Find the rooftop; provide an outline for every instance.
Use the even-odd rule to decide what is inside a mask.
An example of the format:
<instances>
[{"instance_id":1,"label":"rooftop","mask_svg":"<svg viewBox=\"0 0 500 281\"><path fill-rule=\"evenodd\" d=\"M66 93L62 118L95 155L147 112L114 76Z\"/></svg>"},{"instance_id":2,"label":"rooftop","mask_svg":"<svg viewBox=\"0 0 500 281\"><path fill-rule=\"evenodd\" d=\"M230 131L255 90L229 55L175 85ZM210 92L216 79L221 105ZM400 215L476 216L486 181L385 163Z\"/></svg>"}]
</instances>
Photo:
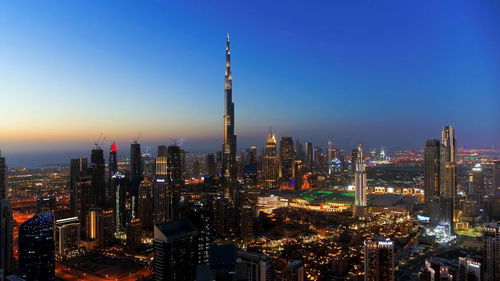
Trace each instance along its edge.
<instances>
[{"instance_id":1,"label":"rooftop","mask_svg":"<svg viewBox=\"0 0 500 281\"><path fill-rule=\"evenodd\" d=\"M154 237L157 239L165 240L165 242L172 242L186 237L198 235L198 231L194 225L187 219L183 219L175 221L163 223L155 225Z\"/></svg>"}]
</instances>

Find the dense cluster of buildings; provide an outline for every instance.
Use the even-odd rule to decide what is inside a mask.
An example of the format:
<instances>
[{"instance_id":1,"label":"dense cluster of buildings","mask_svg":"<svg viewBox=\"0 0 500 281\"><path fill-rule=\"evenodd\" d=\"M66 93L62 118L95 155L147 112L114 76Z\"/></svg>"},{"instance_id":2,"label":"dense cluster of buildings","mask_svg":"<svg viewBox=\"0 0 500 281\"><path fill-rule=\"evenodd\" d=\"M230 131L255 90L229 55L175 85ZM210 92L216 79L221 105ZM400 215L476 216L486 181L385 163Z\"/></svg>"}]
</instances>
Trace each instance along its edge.
<instances>
[{"instance_id":1,"label":"dense cluster of buildings","mask_svg":"<svg viewBox=\"0 0 500 281\"><path fill-rule=\"evenodd\" d=\"M254 146L237 155L229 37L226 45L224 132L222 151L190 159L179 143L158 146L156 156L143 152L137 138L131 145L128 163L119 165L117 144L112 143L106 160L101 138L97 140L91 151L90 160L85 157L71 159L66 180L70 199L56 198L59 190L37 194L36 213L18 227L18 255L15 259L13 230L14 222L7 184L7 169L4 158L0 156L0 280L55 280L57 266L73 267L82 256L99 254L108 258L125 258L140 263L144 271L138 278L152 280L295 280L393 280L424 232L420 227L441 231L448 239L442 240L449 244L458 232L482 226L482 256L461 256L452 260L435 257L425 259L417 272L419 280L500 281L500 226L496 222L500 217L500 162L494 162L494 183L488 189L482 164L474 162L467 174L464 186L458 175L463 165L459 165L454 129L450 126L443 127L442 140L427 140L423 156L423 177L411 176L396 187L373 179L386 172L389 177L400 172L392 167L422 166L414 153L401 153L392 166L384 149L366 151L361 144L346 155L329 141L326 149L285 136L278 140L271 129L260 154ZM298 242L310 245L294 252L293 248ZM368 172L374 167L381 167L371 179ZM23 180L16 179L16 190ZM59 182L63 173L54 178Z\"/></svg>"}]
</instances>

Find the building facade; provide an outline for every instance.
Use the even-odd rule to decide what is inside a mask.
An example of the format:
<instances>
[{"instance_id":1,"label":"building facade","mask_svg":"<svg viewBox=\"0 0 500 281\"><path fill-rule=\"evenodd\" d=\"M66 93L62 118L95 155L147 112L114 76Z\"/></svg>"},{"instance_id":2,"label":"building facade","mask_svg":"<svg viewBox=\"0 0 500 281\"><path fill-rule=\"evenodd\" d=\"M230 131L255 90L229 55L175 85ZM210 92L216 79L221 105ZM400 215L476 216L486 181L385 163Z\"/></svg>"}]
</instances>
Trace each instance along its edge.
<instances>
[{"instance_id":1,"label":"building facade","mask_svg":"<svg viewBox=\"0 0 500 281\"><path fill-rule=\"evenodd\" d=\"M172 222L154 225L154 264L153 268L154 274L154 280L161 281L175 281L182 280L191 281L195 279L197 260L197 250L198 242L197 244L198 231L189 220L184 219Z\"/></svg>"},{"instance_id":2,"label":"building facade","mask_svg":"<svg viewBox=\"0 0 500 281\"><path fill-rule=\"evenodd\" d=\"M19 228L19 269L20 277L27 281L38 280L55 280L55 261L54 226L54 212L45 212L37 214L22 224Z\"/></svg>"},{"instance_id":3,"label":"building facade","mask_svg":"<svg viewBox=\"0 0 500 281\"><path fill-rule=\"evenodd\" d=\"M365 253L364 262L365 281L394 281L394 246L393 241L387 240L385 241L364 241L364 249Z\"/></svg>"},{"instance_id":4,"label":"building facade","mask_svg":"<svg viewBox=\"0 0 500 281\"><path fill-rule=\"evenodd\" d=\"M366 171L363 152L362 145L360 144L357 150L357 155L355 165L356 168L355 173L355 205L358 207L367 207L367 180Z\"/></svg>"},{"instance_id":5,"label":"building facade","mask_svg":"<svg viewBox=\"0 0 500 281\"><path fill-rule=\"evenodd\" d=\"M278 188L279 163L276 144L276 139L274 134L270 133L267 138L264 154L264 188L268 189Z\"/></svg>"},{"instance_id":6,"label":"building facade","mask_svg":"<svg viewBox=\"0 0 500 281\"><path fill-rule=\"evenodd\" d=\"M224 196L228 198L233 198L234 189L237 182L237 162L236 158L237 138L234 131L235 125L234 104L232 100L232 76L230 60L230 48L229 33L227 36L225 75L225 106L223 119L224 123L224 139L222 149L222 168L221 175L223 179Z\"/></svg>"}]
</instances>

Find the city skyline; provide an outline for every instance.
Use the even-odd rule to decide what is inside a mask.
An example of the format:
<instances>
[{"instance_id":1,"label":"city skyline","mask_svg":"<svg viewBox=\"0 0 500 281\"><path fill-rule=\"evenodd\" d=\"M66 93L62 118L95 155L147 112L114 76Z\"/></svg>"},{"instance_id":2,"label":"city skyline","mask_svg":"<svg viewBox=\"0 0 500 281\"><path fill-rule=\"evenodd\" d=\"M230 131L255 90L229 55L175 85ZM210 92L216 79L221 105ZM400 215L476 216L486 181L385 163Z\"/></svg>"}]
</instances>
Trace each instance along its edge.
<instances>
[{"instance_id":1,"label":"city skyline","mask_svg":"<svg viewBox=\"0 0 500 281\"><path fill-rule=\"evenodd\" d=\"M414 22L402 19L394 11L408 12L411 6L403 4L385 6L337 4L330 5L314 20L310 12L317 7L302 7L296 2L285 8L290 15L273 20L267 17L280 5L269 6L269 11L255 9L255 14L247 14L249 7L234 5L219 20L216 7L193 6L157 2L145 3L136 14L132 2L117 7L117 13L108 17L88 3L78 3L85 16L72 5L48 2L40 8L36 4L6 3L1 16L5 24L0 30L9 43L0 48L0 57L7 65L1 72L6 81L0 84L0 91L8 93L3 106L8 118L2 120L3 135L0 146L8 161L24 152L34 155L42 152L59 154L88 151L101 132L107 137L104 148L116 141L120 155L141 131L143 148L172 143L171 139L184 138L186 150L194 152L214 152L220 150L221 138L220 117L223 113L221 108L222 46L226 31L231 32L235 88L237 151L253 145L264 147L267 128L272 126L278 137L287 136L325 146L330 139L336 147L351 149L360 142L370 147L421 149L425 140L439 137L435 132L445 125L453 125L460 139L458 146L488 147L499 144L495 129L500 117L495 110L499 104L497 76L498 55L490 48L498 41L493 14L498 5L486 2L482 6L460 3L450 5L455 13L446 12L443 4L434 4L435 14L425 16L425 9L420 6L411 15ZM366 23L383 15L389 18L368 29ZM34 19L22 23L15 15L21 10ZM359 15L347 19L341 12L358 9ZM192 16L204 8L210 9L199 20ZM447 31L446 38L437 37L437 26ZM434 57L448 52L461 56L455 60L451 57ZM293 24L292 14L307 22ZM260 16L264 18L254 26L249 21ZM388 9L379 15L371 14L371 9L379 10ZM391 25L390 19L401 21L401 26ZM328 10L339 17L329 17ZM457 22L463 29L457 32ZM67 13L65 17L52 14ZM118 46L127 46L118 52ZM31 41L37 46L25 44Z\"/></svg>"},{"instance_id":2,"label":"city skyline","mask_svg":"<svg viewBox=\"0 0 500 281\"><path fill-rule=\"evenodd\" d=\"M499 111L500 41L500 2L469 3L465 1L405 3L351 2L257 2L134 1L124 0L27 3L21 0L0 5L0 94L0 109L5 117L0 119L0 281L106 280L127 281L245 281L381 281L496 281L500 280L500 151Z\"/></svg>"}]
</instances>

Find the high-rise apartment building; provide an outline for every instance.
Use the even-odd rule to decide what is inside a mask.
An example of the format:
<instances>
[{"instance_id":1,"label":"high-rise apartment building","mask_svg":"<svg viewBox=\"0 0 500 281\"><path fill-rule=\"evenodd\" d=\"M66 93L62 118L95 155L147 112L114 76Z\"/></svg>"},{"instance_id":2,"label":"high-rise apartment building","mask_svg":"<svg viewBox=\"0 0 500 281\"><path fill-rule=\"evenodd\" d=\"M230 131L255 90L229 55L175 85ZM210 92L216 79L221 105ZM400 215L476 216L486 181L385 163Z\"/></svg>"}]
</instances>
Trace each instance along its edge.
<instances>
[{"instance_id":1,"label":"high-rise apartment building","mask_svg":"<svg viewBox=\"0 0 500 281\"><path fill-rule=\"evenodd\" d=\"M18 235L19 247L19 269L20 277L27 281L38 280L55 280L55 261L54 226L54 212L43 212L35 215L20 226Z\"/></svg>"},{"instance_id":2,"label":"high-rise apartment building","mask_svg":"<svg viewBox=\"0 0 500 281\"><path fill-rule=\"evenodd\" d=\"M167 167L168 175L170 192L169 196L171 197L168 208L171 210L169 215L171 220L175 220L179 218L179 213L178 213L180 197L180 191L183 186L185 181L184 178L184 153L179 146L175 145L168 146L167 163Z\"/></svg>"},{"instance_id":3,"label":"high-rise apartment building","mask_svg":"<svg viewBox=\"0 0 500 281\"><path fill-rule=\"evenodd\" d=\"M168 175L171 182L175 185L182 185L184 182L182 165L182 151L180 147L176 145L172 145L168 147L167 152L167 159Z\"/></svg>"},{"instance_id":4,"label":"high-rise apartment building","mask_svg":"<svg viewBox=\"0 0 500 281\"><path fill-rule=\"evenodd\" d=\"M483 169L481 165L482 164L476 164L471 170L469 174L469 187L468 194L485 194L484 183L484 176Z\"/></svg>"},{"instance_id":5,"label":"high-rise apartment building","mask_svg":"<svg viewBox=\"0 0 500 281\"><path fill-rule=\"evenodd\" d=\"M154 274L154 280L161 281L175 281L182 280L191 281L195 279L197 261L198 245L197 241L198 231L192 223L186 219L166 223L156 224L154 227L154 264L153 268Z\"/></svg>"},{"instance_id":6,"label":"high-rise apartment building","mask_svg":"<svg viewBox=\"0 0 500 281\"><path fill-rule=\"evenodd\" d=\"M357 159L358 155L358 151L357 149L353 149L351 152L351 164L350 168L351 181L353 185L355 183L356 167Z\"/></svg>"},{"instance_id":7,"label":"high-rise apartment building","mask_svg":"<svg viewBox=\"0 0 500 281\"><path fill-rule=\"evenodd\" d=\"M207 175L211 177L213 177L217 175L217 164L215 159L215 155L212 153L208 153L206 159L206 165Z\"/></svg>"},{"instance_id":8,"label":"high-rise apartment building","mask_svg":"<svg viewBox=\"0 0 500 281\"><path fill-rule=\"evenodd\" d=\"M115 241L114 235L116 231L114 209L102 209L97 215L97 237L100 249L111 246Z\"/></svg>"},{"instance_id":9,"label":"high-rise apartment building","mask_svg":"<svg viewBox=\"0 0 500 281\"><path fill-rule=\"evenodd\" d=\"M481 279L481 263L474 260L468 257L459 257L459 266L457 274L457 281L480 281Z\"/></svg>"},{"instance_id":10,"label":"high-rise apartment building","mask_svg":"<svg viewBox=\"0 0 500 281\"><path fill-rule=\"evenodd\" d=\"M127 208L126 204L127 200L127 191L129 187L129 182L127 178L122 173L118 172L112 177L112 193L114 212L115 221L115 225L116 229L125 229L128 219Z\"/></svg>"},{"instance_id":11,"label":"high-rise apartment building","mask_svg":"<svg viewBox=\"0 0 500 281\"><path fill-rule=\"evenodd\" d=\"M155 161L155 179L153 185L153 214L155 224L172 221L173 215L173 201L172 186L169 182L167 159L167 156L158 156Z\"/></svg>"},{"instance_id":12,"label":"high-rise apartment building","mask_svg":"<svg viewBox=\"0 0 500 281\"><path fill-rule=\"evenodd\" d=\"M313 147L311 142L306 142L305 145L305 160L306 164L312 164L313 162Z\"/></svg>"},{"instance_id":13,"label":"high-rise apartment building","mask_svg":"<svg viewBox=\"0 0 500 281\"><path fill-rule=\"evenodd\" d=\"M446 226L448 230L448 234L453 234L454 223L457 219L458 209L457 211L456 196L456 165L455 161L456 157L456 142L453 128L450 126L444 126L442 132L442 138L440 150L440 223Z\"/></svg>"},{"instance_id":14,"label":"high-rise apartment building","mask_svg":"<svg viewBox=\"0 0 500 281\"><path fill-rule=\"evenodd\" d=\"M142 170L142 157L140 144L135 141L131 144L130 157L130 179L131 183L138 186L140 181L143 179Z\"/></svg>"},{"instance_id":15,"label":"high-rise apartment building","mask_svg":"<svg viewBox=\"0 0 500 281\"><path fill-rule=\"evenodd\" d=\"M302 143L298 140L297 140L295 144L295 151L296 159L301 161L304 162L305 160L305 155Z\"/></svg>"},{"instance_id":16,"label":"high-rise apartment building","mask_svg":"<svg viewBox=\"0 0 500 281\"><path fill-rule=\"evenodd\" d=\"M364 261L365 281L394 281L394 244L391 240L380 241L374 240L370 241L368 240L364 242L364 250L365 254Z\"/></svg>"},{"instance_id":17,"label":"high-rise apartment building","mask_svg":"<svg viewBox=\"0 0 500 281\"><path fill-rule=\"evenodd\" d=\"M67 218L61 219L55 221L55 256L57 260L62 260L76 257L83 253L83 250L80 246L80 223L78 217L71 217Z\"/></svg>"},{"instance_id":18,"label":"high-rise apartment building","mask_svg":"<svg viewBox=\"0 0 500 281\"><path fill-rule=\"evenodd\" d=\"M77 158L75 159L71 159L70 164L70 184L69 182L70 190L70 207L72 216L79 216L80 212L80 188L79 183L87 176L88 166L87 158Z\"/></svg>"},{"instance_id":19,"label":"high-rise apartment building","mask_svg":"<svg viewBox=\"0 0 500 281\"><path fill-rule=\"evenodd\" d=\"M7 175L7 169L5 157L2 157L1 153L1 149L0 152L0 200L6 199L8 198L8 194Z\"/></svg>"},{"instance_id":20,"label":"high-rise apartment building","mask_svg":"<svg viewBox=\"0 0 500 281\"><path fill-rule=\"evenodd\" d=\"M113 197L112 177L118 172L118 171L117 150L115 142L113 142L110 149L109 153L108 172L108 180L107 184L108 188L107 189L106 196L109 198Z\"/></svg>"},{"instance_id":21,"label":"high-rise apartment building","mask_svg":"<svg viewBox=\"0 0 500 281\"><path fill-rule=\"evenodd\" d=\"M265 181L264 185L266 189L278 188L278 172L279 166L277 150L276 143L276 139L273 133L269 133L266 144L264 154L264 177Z\"/></svg>"},{"instance_id":22,"label":"high-rise apartment building","mask_svg":"<svg viewBox=\"0 0 500 281\"><path fill-rule=\"evenodd\" d=\"M433 199L439 198L440 192L440 144L439 140L427 140L424 155L424 202L428 212L431 208L431 203Z\"/></svg>"},{"instance_id":23,"label":"high-rise apartment building","mask_svg":"<svg viewBox=\"0 0 500 281\"><path fill-rule=\"evenodd\" d=\"M3 270L3 274L6 276L14 272L13 263L13 221L11 208L9 200L5 199L0 199L0 270Z\"/></svg>"},{"instance_id":24,"label":"high-rise apartment building","mask_svg":"<svg viewBox=\"0 0 500 281\"><path fill-rule=\"evenodd\" d=\"M153 214L154 204L152 204L153 200L153 182L150 180L145 180L141 182L139 187L138 206L138 217L141 222L143 230L148 231L153 231Z\"/></svg>"},{"instance_id":25,"label":"high-rise apartment building","mask_svg":"<svg viewBox=\"0 0 500 281\"><path fill-rule=\"evenodd\" d=\"M483 268L483 281L496 281L500 280L500 225L497 223L490 223L485 225L483 232L483 262L482 260Z\"/></svg>"},{"instance_id":26,"label":"high-rise apartment building","mask_svg":"<svg viewBox=\"0 0 500 281\"><path fill-rule=\"evenodd\" d=\"M294 176L294 145L292 137L282 137L280 143L280 152L279 156L280 160L280 177L287 181L291 181Z\"/></svg>"},{"instance_id":27,"label":"high-rise apartment building","mask_svg":"<svg viewBox=\"0 0 500 281\"><path fill-rule=\"evenodd\" d=\"M109 156L109 161L108 165L109 173L109 178L110 178L118 171L117 152L117 148L115 142L113 142L110 149Z\"/></svg>"},{"instance_id":28,"label":"high-rise apartment building","mask_svg":"<svg viewBox=\"0 0 500 281\"><path fill-rule=\"evenodd\" d=\"M494 164L494 169L493 167L494 175L494 180L493 180L495 192L498 193L500 193L500 161L495 161Z\"/></svg>"},{"instance_id":29,"label":"high-rise apartment building","mask_svg":"<svg viewBox=\"0 0 500 281\"><path fill-rule=\"evenodd\" d=\"M273 259L269 256L259 253L247 251L238 251L237 255L236 276L236 280L262 281L275 280L275 266Z\"/></svg>"},{"instance_id":30,"label":"high-rise apartment building","mask_svg":"<svg viewBox=\"0 0 500 281\"><path fill-rule=\"evenodd\" d=\"M93 207L92 200L93 199L92 192L92 188L91 184L92 182L90 174L89 176L81 177L77 183L78 188L79 192L79 204L78 217L81 222L85 222L88 215L89 209ZM85 237L87 230L86 224L81 226L82 237Z\"/></svg>"},{"instance_id":31,"label":"high-rise apartment building","mask_svg":"<svg viewBox=\"0 0 500 281\"><path fill-rule=\"evenodd\" d=\"M105 163L103 150L100 146L96 145L91 152L91 161L90 172L92 179L92 204L95 206L102 205L105 201Z\"/></svg>"},{"instance_id":32,"label":"high-rise apartment building","mask_svg":"<svg viewBox=\"0 0 500 281\"><path fill-rule=\"evenodd\" d=\"M127 249L128 253L134 253L141 248L142 244L142 225L140 219L132 219L128 225L127 230Z\"/></svg>"}]
</instances>

